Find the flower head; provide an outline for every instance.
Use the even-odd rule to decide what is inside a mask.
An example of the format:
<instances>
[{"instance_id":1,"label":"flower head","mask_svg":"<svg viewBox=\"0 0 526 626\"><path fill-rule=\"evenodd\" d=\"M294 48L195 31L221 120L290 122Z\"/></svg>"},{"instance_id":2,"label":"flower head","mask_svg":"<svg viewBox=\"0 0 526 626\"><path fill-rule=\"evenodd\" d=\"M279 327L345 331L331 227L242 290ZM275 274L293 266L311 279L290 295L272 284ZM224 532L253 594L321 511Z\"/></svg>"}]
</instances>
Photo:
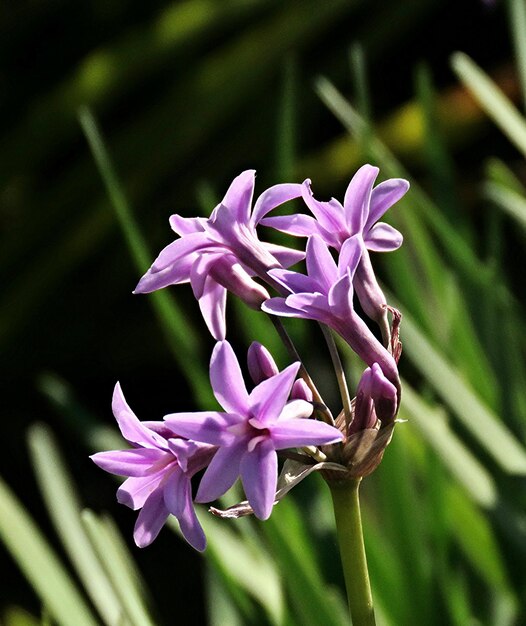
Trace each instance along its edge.
<instances>
[{"instance_id":1,"label":"flower head","mask_svg":"<svg viewBox=\"0 0 526 626\"><path fill-rule=\"evenodd\" d=\"M266 301L262 306L263 311L276 315L316 320L327 325L340 334L357 354L370 366L377 362L386 377L398 387L399 382L397 366L393 357L376 338L354 309L353 302L353 279L360 261L362 249L359 238L355 236L348 239L342 246L337 266L325 243L316 234L308 240L306 256L307 275L285 270L271 270L270 274L292 293L288 296L272 298Z\"/></svg>"},{"instance_id":2,"label":"flower head","mask_svg":"<svg viewBox=\"0 0 526 626\"><path fill-rule=\"evenodd\" d=\"M196 502L211 502L226 492L240 475L247 498L258 518L267 519L270 515L275 499L278 471L276 450L302 446L333 443L342 439L342 435L336 428L312 419L302 419L309 417L313 410L312 404L302 399L288 400L299 369L299 363L292 364L282 371L262 380L249 394L246 388L239 364L229 343L223 341L216 344L211 358L210 377L214 395L223 408L225 412L178 413L165 416L165 421L176 432L194 440L217 446L218 450L203 476L196 497Z\"/></svg>"},{"instance_id":3,"label":"flower head","mask_svg":"<svg viewBox=\"0 0 526 626\"><path fill-rule=\"evenodd\" d=\"M163 249L150 268L138 283L134 293L147 293L171 285L190 282L210 332L218 340L224 339L226 331L225 322L225 306L227 289L242 298L249 306L257 308L268 296L266 289L253 280L254 275L264 279L269 268L289 267L304 257L303 253L287 248L260 241L256 231L257 224L266 213L283 203L301 195L302 189L300 184L280 184L267 189L256 201L252 212L252 201L255 177L255 170L247 170L234 179L222 201L213 211L210 218L185 218L174 214L170 219L171 228L181 237Z\"/></svg>"},{"instance_id":4,"label":"flower head","mask_svg":"<svg viewBox=\"0 0 526 626\"><path fill-rule=\"evenodd\" d=\"M262 224L296 236L311 236L316 234L329 246L339 251L350 237L358 237L363 251L355 273L354 285L361 304L366 314L380 324L383 332L387 330L386 322L385 297L377 282L370 260L368 251L385 252L395 250L401 246L403 239L402 235L390 225L378 221L390 207L398 201L408 191L409 183L403 179L389 179L374 187L374 183L379 172L378 168L367 164L361 167L350 181L345 194L343 205L334 198L326 202L315 200L311 190L311 182L308 178L302 185L302 196L307 206L315 217L300 215L269 217L262 220Z\"/></svg>"},{"instance_id":5,"label":"flower head","mask_svg":"<svg viewBox=\"0 0 526 626\"><path fill-rule=\"evenodd\" d=\"M206 547L205 535L195 513L192 500L191 477L209 463L215 451L213 446L185 440L174 434L164 422L140 422L126 402L118 382L114 391L112 407L122 435L134 447L124 450L102 452L92 455L92 460L101 468L111 473L128 477L117 491L118 501L135 510L141 509L134 530L134 540L139 547L145 547L155 539L170 513L177 518L183 535L194 548L201 551Z\"/></svg>"}]
</instances>

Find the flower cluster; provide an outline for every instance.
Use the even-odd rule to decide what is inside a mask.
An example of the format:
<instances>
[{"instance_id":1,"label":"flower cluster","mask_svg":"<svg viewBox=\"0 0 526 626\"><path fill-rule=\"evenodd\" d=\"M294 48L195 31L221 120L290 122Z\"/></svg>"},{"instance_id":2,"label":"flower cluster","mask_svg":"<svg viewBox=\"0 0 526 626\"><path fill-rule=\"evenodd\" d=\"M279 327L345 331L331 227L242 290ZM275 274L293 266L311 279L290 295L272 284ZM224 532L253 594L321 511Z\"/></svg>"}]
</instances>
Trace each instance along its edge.
<instances>
[{"instance_id":1,"label":"flower cluster","mask_svg":"<svg viewBox=\"0 0 526 626\"><path fill-rule=\"evenodd\" d=\"M142 547L152 543L170 514L176 516L185 539L198 550L205 549L206 539L194 509L194 502L209 503L224 495L240 477L248 501L226 511L210 510L228 518L250 513L267 520L275 503L295 484L312 471L321 470L328 479L336 475L338 480L367 475L377 466L391 435L401 396L397 364L401 349L398 337L399 313L388 306L373 271L369 251L392 251L402 244L402 235L392 227L377 220L408 191L408 182L395 178L374 186L379 169L366 164L355 174L347 189L343 204L334 199L324 203L313 198L310 179L301 184L280 184L269 188L252 204L256 172L249 170L239 174L209 218L170 217L170 225L180 237L163 249L134 291L144 293L189 281L208 328L216 342L210 361L210 381L215 397L224 410L166 414L161 422L140 422L127 404L118 383L114 391L113 412L129 449L96 453L91 457L101 469L127 478L118 491L118 501L139 512L134 533L136 544ZM255 341L248 350L248 370L255 386L248 392L236 355L226 339L225 305L227 292L233 293L251 307L279 317L295 317L318 321L339 334L367 365L357 388L356 398L334 419L294 351L293 363L280 372L270 353ZM260 240L257 226L264 225L307 240L306 253ZM313 215L267 216L269 212L292 199L301 199ZM192 494L192 476L204 470L194 498ZM354 308L354 293L370 322L366 322ZM288 269L305 258L306 274ZM286 458L280 476L277 451ZM377 323L381 339L370 328Z\"/></svg>"}]
</instances>

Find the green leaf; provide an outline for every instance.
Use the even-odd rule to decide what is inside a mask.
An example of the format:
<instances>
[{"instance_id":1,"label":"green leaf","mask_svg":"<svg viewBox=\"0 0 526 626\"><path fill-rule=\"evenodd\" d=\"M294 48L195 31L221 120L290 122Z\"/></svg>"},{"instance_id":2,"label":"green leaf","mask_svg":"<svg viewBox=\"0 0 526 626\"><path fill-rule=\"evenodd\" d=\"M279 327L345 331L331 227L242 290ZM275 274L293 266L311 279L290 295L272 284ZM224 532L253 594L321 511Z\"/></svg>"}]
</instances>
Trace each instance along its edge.
<instances>
[{"instance_id":1,"label":"green leaf","mask_svg":"<svg viewBox=\"0 0 526 626\"><path fill-rule=\"evenodd\" d=\"M118 622L122 614L122 607L118 598L96 555L92 545L83 527L81 520L81 505L77 498L74 486L62 460L60 452L49 429L43 425L38 424L31 427L29 434L29 443L34 472L49 513L59 536L86 590L104 621L109 626Z\"/></svg>"},{"instance_id":2,"label":"green leaf","mask_svg":"<svg viewBox=\"0 0 526 626\"><path fill-rule=\"evenodd\" d=\"M512 217L521 228L526 230L526 199L523 194L508 188L498 183L487 182L483 187L484 195L490 200Z\"/></svg>"},{"instance_id":3,"label":"green leaf","mask_svg":"<svg viewBox=\"0 0 526 626\"><path fill-rule=\"evenodd\" d=\"M70 573L66 570L38 527L5 482L0 477L0 537L8 550L56 622L61 626L97 626L98 622L72 580Z\"/></svg>"},{"instance_id":4,"label":"green leaf","mask_svg":"<svg viewBox=\"0 0 526 626\"><path fill-rule=\"evenodd\" d=\"M526 475L526 451L522 445L490 409L482 402L474 391L458 372L428 340L414 323L409 315L405 313L403 326L404 352L423 375L445 404L449 406L464 426L472 435L492 456L501 467L509 474Z\"/></svg>"},{"instance_id":5,"label":"green leaf","mask_svg":"<svg viewBox=\"0 0 526 626\"><path fill-rule=\"evenodd\" d=\"M82 520L109 579L121 602L125 614L133 626L155 626L155 622L150 615L143 598L138 591L137 580L134 572L130 571L129 559L123 557L122 546L115 542L115 530L107 518L97 516L91 511L85 509L82 513Z\"/></svg>"},{"instance_id":6,"label":"green leaf","mask_svg":"<svg viewBox=\"0 0 526 626\"><path fill-rule=\"evenodd\" d=\"M447 423L444 410L437 406L432 406L425 402L412 388L408 383L404 380L401 410L401 417L409 420L409 425L414 424L422 434L451 473L477 503L488 509L494 506L497 500L497 488L494 480L491 475L450 428Z\"/></svg>"},{"instance_id":7,"label":"green leaf","mask_svg":"<svg viewBox=\"0 0 526 626\"><path fill-rule=\"evenodd\" d=\"M526 157L526 122L519 112L494 81L476 64L465 53L457 52L451 57L451 66L459 78L472 94L486 113L489 115L510 141Z\"/></svg>"}]
</instances>

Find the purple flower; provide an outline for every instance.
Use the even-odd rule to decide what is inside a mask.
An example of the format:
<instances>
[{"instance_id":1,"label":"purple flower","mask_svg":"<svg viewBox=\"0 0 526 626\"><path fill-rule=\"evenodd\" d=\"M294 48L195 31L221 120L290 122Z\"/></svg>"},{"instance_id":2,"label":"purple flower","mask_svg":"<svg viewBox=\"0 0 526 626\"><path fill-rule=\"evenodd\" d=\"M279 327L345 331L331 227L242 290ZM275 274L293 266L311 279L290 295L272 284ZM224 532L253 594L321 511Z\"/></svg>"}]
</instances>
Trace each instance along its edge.
<instances>
[{"instance_id":1,"label":"purple flower","mask_svg":"<svg viewBox=\"0 0 526 626\"><path fill-rule=\"evenodd\" d=\"M190 282L206 323L212 335L218 340L224 339L226 331L225 322L226 291L230 290L251 306L257 309L268 296L267 290L253 280L253 275L265 279L267 270L271 268L288 267L305 257L302 252L260 241L256 231L256 226L264 215L281 204L301 195L302 187L298 184L280 184L267 189L257 200L251 213L255 176L254 170L247 170L234 179L221 203L214 209L209 219L203 218L185 218L174 214L170 219L171 228L181 237L163 249L153 264L137 285L134 293L147 293L170 285Z\"/></svg>"},{"instance_id":2,"label":"purple flower","mask_svg":"<svg viewBox=\"0 0 526 626\"><path fill-rule=\"evenodd\" d=\"M311 445L326 444L341 441L342 435L336 428L312 419L302 419L311 415L314 406L302 399L288 401L300 364L296 363L260 382L249 395L247 391L238 362L229 343L225 341L216 343L211 359L210 377L214 395L225 411L221 412L179 413L165 416L165 421L178 433L194 440L218 446L218 450L203 476L196 497L196 502L211 502L226 492L240 475L248 501L259 519L266 519L270 516L275 499L278 471L276 450Z\"/></svg>"},{"instance_id":3,"label":"purple flower","mask_svg":"<svg viewBox=\"0 0 526 626\"><path fill-rule=\"evenodd\" d=\"M390 225L378 221L390 207L398 201L408 190L409 184L405 179L389 179L373 188L379 169L370 165L364 165L356 173L350 182L346 191L343 205L334 198L327 202L315 200L310 187L311 182L308 178L302 185L302 195L305 202L315 217L300 215L269 217L261 220L261 224L273 227L281 231L298 236L310 236L315 234L322 238L325 243L339 251L349 238L358 236L362 244L362 257L355 273L354 284L359 299L366 314L385 327L385 298L378 284L371 265L368 250L383 252L395 250L401 246L403 239L402 235Z\"/></svg>"},{"instance_id":4,"label":"purple flower","mask_svg":"<svg viewBox=\"0 0 526 626\"><path fill-rule=\"evenodd\" d=\"M324 242L316 234L308 239L306 257L307 275L285 270L271 270L270 275L291 292L290 296L272 298L263 303L262 310L276 315L316 320L329 326L341 335L351 347L369 366L378 363L386 377L398 387L399 381L397 366L393 357L375 337L365 323L353 309L353 281L362 253L359 237L355 235L346 240L341 249L337 266Z\"/></svg>"},{"instance_id":5,"label":"purple flower","mask_svg":"<svg viewBox=\"0 0 526 626\"><path fill-rule=\"evenodd\" d=\"M192 499L191 477L209 463L215 451L215 447L182 439L173 433L164 422L140 422L125 400L118 382L114 391L112 407L122 435L134 448L124 450L103 452L92 455L92 459L99 467L111 473L128 477L117 491L118 501L134 510L141 509L135 525L134 538L138 547L145 547L155 539L170 513L177 518L183 535L192 546L201 552L206 546L206 538L194 510Z\"/></svg>"}]
</instances>

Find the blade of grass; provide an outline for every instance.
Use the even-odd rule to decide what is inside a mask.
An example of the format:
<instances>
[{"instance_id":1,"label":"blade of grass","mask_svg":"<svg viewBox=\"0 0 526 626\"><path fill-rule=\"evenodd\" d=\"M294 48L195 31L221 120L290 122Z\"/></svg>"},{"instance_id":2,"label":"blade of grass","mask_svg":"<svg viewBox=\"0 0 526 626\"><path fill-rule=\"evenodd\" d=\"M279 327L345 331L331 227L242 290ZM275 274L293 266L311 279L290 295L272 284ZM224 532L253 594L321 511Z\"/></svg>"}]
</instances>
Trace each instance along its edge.
<instances>
[{"instance_id":1,"label":"blade of grass","mask_svg":"<svg viewBox=\"0 0 526 626\"><path fill-rule=\"evenodd\" d=\"M526 451L522 445L498 418L479 398L475 392L421 332L414 323L408 313L404 313L404 352L410 359L416 368L423 374L430 385L455 414L469 432L491 455L503 470L511 474L526 475Z\"/></svg>"},{"instance_id":2,"label":"blade of grass","mask_svg":"<svg viewBox=\"0 0 526 626\"><path fill-rule=\"evenodd\" d=\"M516 67L522 92L523 109L526 108L526 5L523 0L508 0L509 24L512 36L515 56Z\"/></svg>"},{"instance_id":3,"label":"blade of grass","mask_svg":"<svg viewBox=\"0 0 526 626\"><path fill-rule=\"evenodd\" d=\"M485 196L512 217L521 228L526 230L526 199L523 194L507 188L501 184L492 182L486 182L483 187L483 191Z\"/></svg>"},{"instance_id":4,"label":"blade of grass","mask_svg":"<svg viewBox=\"0 0 526 626\"><path fill-rule=\"evenodd\" d=\"M83 528L80 515L81 507L75 493L74 486L62 460L60 452L48 428L40 424L31 427L29 434L29 446L35 474L43 497L57 533L86 590L106 624L111 625L117 623L122 613L122 606L103 569Z\"/></svg>"},{"instance_id":5,"label":"blade of grass","mask_svg":"<svg viewBox=\"0 0 526 626\"><path fill-rule=\"evenodd\" d=\"M72 580L71 576L47 542L41 531L5 482L0 477L0 538L41 600L59 626L97 626L98 622Z\"/></svg>"},{"instance_id":6,"label":"blade of grass","mask_svg":"<svg viewBox=\"0 0 526 626\"><path fill-rule=\"evenodd\" d=\"M510 141L522 154L526 157L526 122L519 112L498 86L470 57L463 53L458 52L451 56L451 66L458 77L476 99L484 111L489 115Z\"/></svg>"},{"instance_id":7,"label":"blade of grass","mask_svg":"<svg viewBox=\"0 0 526 626\"><path fill-rule=\"evenodd\" d=\"M110 530L106 521L88 510L84 510L81 515L83 522L100 560L113 587L118 595L125 614L132 624L136 626L155 626L155 622L150 615L144 601L137 592L136 578L131 575L127 562L123 560L121 548L114 543L114 531Z\"/></svg>"}]
</instances>

